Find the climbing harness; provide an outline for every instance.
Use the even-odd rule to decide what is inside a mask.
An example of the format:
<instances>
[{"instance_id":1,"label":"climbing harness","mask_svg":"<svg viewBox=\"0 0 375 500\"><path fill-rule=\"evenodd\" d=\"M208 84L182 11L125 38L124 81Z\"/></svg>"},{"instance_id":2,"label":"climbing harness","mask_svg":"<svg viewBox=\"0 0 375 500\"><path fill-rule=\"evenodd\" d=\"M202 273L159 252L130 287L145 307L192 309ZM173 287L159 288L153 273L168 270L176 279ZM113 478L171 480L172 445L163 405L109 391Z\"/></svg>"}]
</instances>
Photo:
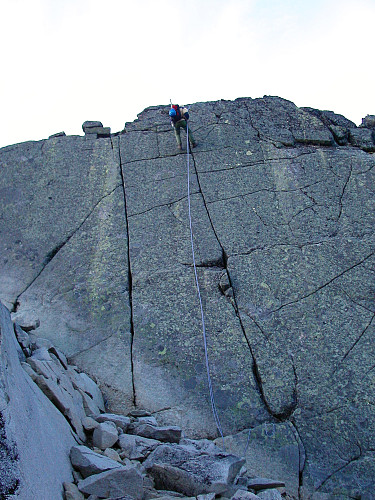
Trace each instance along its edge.
<instances>
[{"instance_id":1,"label":"climbing harness","mask_svg":"<svg viewBox=\"0 0 375 500\"><path fill-rule=\"evenodd\" d=\"M186 133L187 139L187 180L188 202L188 208L190 232L191 247L195 279L200 306L203 340L204 343L205 359L211 405L213 414L217 428L221 436L223 442L223 446L225 449L224 438L219 416L217 411L213 391L208 356L207 340L204 316L203 307L198 278L196 265L193 235L191 209L190 186L190 166L189 135L188 121Z\"/></svg>"}]
</instances>

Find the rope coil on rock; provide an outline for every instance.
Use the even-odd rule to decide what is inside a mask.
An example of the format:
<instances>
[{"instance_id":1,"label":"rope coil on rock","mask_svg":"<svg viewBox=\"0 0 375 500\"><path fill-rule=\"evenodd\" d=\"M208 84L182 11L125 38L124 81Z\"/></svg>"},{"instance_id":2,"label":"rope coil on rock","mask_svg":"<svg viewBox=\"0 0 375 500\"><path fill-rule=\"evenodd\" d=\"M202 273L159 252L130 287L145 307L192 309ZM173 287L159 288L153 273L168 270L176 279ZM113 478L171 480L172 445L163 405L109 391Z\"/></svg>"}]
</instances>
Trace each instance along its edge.
<instances>
[{"instance_id":1,"label":"rope coil on rock","mask_svg":"<svg viewBox=\"0 0 375 500\"><path fill-rule=\"evenodd\" d=\"M191 212L190 182L190 164L189 135L188 121L187 123L187 164L187 175L188 207L189 218L190 234L191 246L195 279L198 297L199 297L200 310L201 314L202 328L203 339L205 355L205 360L208 382L211 406L216 425L223 441L223 448L224 446L224 438L222 429L214 398L208 356L207 339L204 315L203 307L198 278L196 264L193 237L192 219Z\"/></svg>"}]
</instances>

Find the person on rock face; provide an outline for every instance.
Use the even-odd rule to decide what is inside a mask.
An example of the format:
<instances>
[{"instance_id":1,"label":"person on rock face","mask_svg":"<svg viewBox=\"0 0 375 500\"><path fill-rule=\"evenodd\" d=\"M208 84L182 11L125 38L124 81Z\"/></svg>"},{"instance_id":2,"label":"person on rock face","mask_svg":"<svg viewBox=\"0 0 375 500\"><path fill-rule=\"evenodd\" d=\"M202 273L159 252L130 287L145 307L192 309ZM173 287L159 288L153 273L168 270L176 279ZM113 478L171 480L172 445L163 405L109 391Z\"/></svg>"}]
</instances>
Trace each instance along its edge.
<instances>
[{"instance_id":1,"label":"person on rock face","mask_svg":"<svg viewBox=\"0 0 375 500\"><path fill-rule=\"evenodd\" d=\"M187 132L187 121L189 118L189 114L187 108L176 105L171 105L171 110L170 108L169 114L171 121L172 126L174 129L178 149L182 151L182 143L180 133L180 129L182 128ZM193 134L189 126L188 130L189 140L193 148L197 146Z\"/></svg>"}]
</instances>

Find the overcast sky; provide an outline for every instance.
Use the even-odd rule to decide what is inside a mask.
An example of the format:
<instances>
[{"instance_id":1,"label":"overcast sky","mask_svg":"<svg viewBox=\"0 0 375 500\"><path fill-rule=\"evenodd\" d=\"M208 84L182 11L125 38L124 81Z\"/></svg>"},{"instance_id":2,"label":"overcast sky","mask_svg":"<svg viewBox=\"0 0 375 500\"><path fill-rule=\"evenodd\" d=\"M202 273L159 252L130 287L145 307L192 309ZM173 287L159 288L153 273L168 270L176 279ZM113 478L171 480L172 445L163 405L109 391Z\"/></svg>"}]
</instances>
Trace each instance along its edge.
<instances>
[{"instance_id":1,"label":"overcast sky","mask_svg":"<svg viewBox=\"0 0 375 500\"><path fill-rule=\"evenodd\" d=\"M69 135L83 134L81 126L85 120L99 120L115 132L123 129L125 122L134 120L137 114L150 105L169 104L169 99L182 104L212 100L275 95L291 100L297 105L333 110L359 124L364 116L375 113L375 81L374 42L375 0L89 0L1 0L0 12L1 74L0 147L29 140L39 140L63 130Z\"/></svg>"}]
</instances>

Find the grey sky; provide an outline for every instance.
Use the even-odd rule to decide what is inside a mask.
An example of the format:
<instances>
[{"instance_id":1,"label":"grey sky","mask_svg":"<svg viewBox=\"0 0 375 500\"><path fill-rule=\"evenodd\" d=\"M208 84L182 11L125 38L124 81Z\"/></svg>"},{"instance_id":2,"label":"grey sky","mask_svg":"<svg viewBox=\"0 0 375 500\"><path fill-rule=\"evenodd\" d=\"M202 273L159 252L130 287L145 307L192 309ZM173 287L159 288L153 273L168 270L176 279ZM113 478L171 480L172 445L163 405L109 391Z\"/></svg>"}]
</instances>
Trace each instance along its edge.
<instances>
[{"instance_id":1,"label":"grey sky","mask_svg":"<svg viewBox=\"0 0 375 500\"><path fill-rule=\"evenodd\" d=\"M297 105L328 109L344 115L358 124L366 114L375 114L375 68L373 62L373 22L375 18L375 0L316 0L312 1L298 0L137 0L1 0L0 35L2 55L0 147L22 141L42 139L62 130L69 134L83 134L81 127L84 120L100 120L114 131L122 130L125 121L132 121L147 105L168 104L170 98L178 103L275 95L291 100Z\"/></svg>"}]
</instances>

